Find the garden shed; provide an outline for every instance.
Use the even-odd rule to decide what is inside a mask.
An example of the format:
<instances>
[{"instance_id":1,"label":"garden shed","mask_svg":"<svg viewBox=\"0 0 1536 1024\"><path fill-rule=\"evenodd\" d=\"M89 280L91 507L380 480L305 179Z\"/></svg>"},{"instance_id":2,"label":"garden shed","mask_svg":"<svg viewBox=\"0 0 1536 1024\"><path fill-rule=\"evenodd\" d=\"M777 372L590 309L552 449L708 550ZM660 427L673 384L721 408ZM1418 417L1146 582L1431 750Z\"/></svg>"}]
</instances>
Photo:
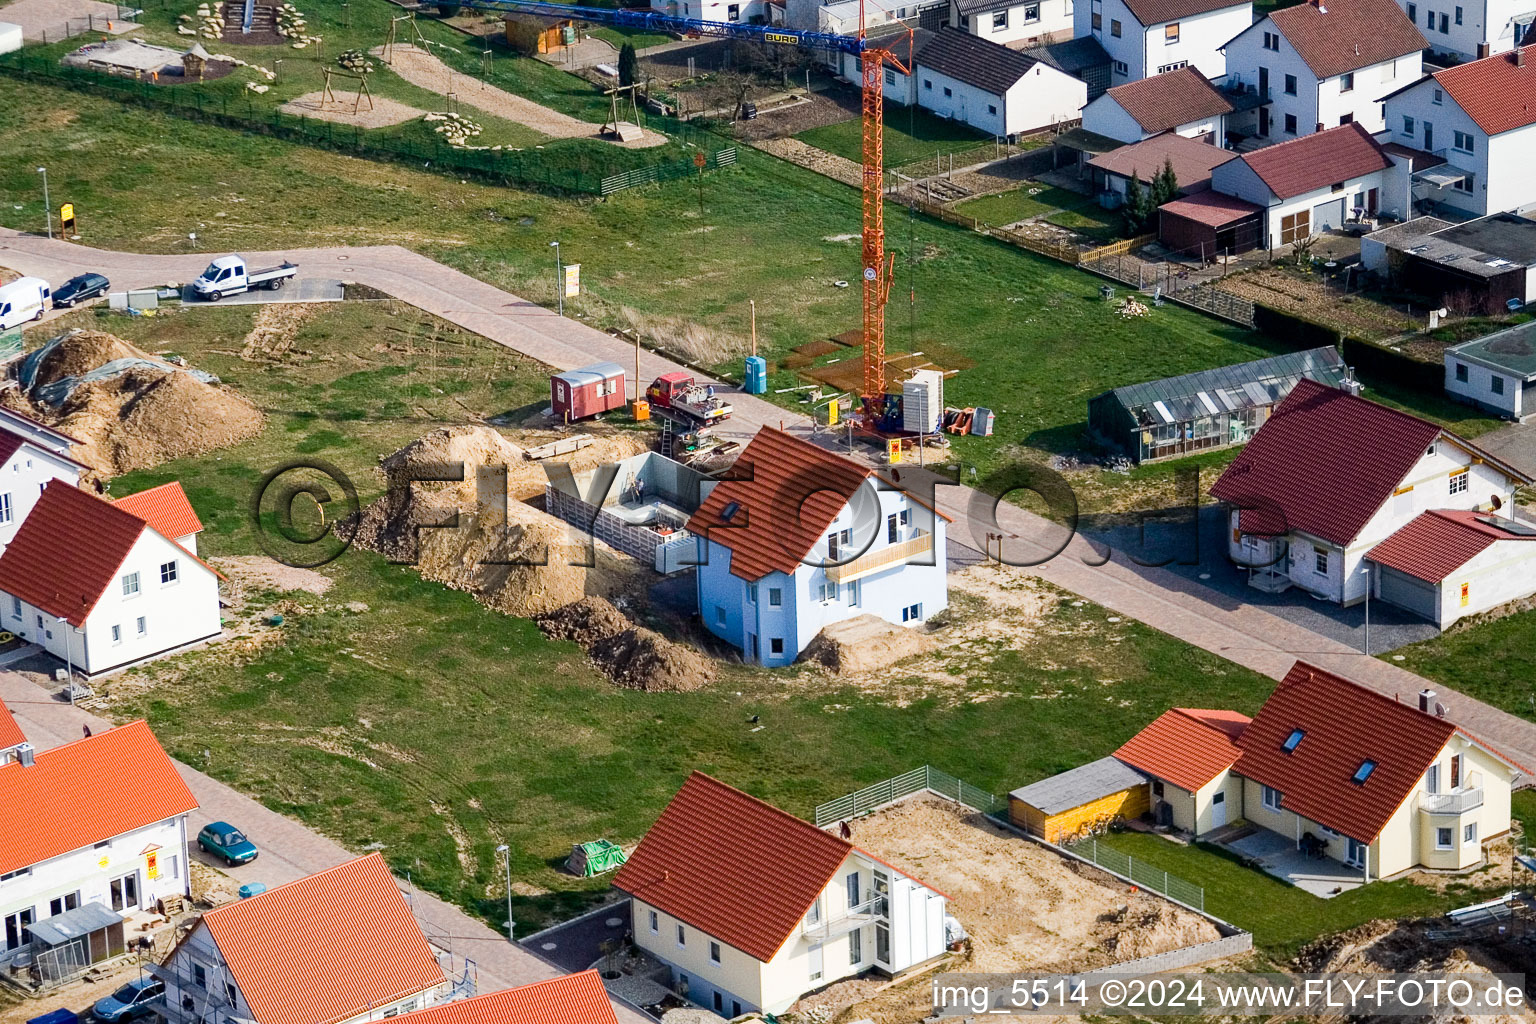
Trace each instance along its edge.
<instances>
[{"instance_id":1,"label":"garden shed","mask_svg":"<svg viewBox=\"0 0 1536 1024\"><path fill-rule=\"evenodd\" d=\"M626 399L625 370L614 362L601 362L577 369L551 375L551 408L556 417L567 422L594 416L624 406Z\"/></svg>"},{"instance_id":2,"label":"garden shed","mask_svg":"<svg viewBox=\"0 0 1536 1024\"><path fill-rule=\"evenodd\" d=\"M1089 400L1089 431L1098 442L1139 464L1247 442L1300 380L1306 377L1332 387L1341 387L1349 373L1336 347L1327 346L1115 389Z\"/></svg>"},{"instance_id":3,"label":"garden shed","mask_svg":"<svg viewBox=\"0 0 1536 1024\"><path fill-rule=\"evenodd\" d=\"M1143 775L1113 756L1108 756L1010 792L1009 797L1009 819L1012 824L1052 843L1071 841L1085 825L1115 817L1135 819L1150 810L1149 783Z\"/></svg>"}]
</instances>

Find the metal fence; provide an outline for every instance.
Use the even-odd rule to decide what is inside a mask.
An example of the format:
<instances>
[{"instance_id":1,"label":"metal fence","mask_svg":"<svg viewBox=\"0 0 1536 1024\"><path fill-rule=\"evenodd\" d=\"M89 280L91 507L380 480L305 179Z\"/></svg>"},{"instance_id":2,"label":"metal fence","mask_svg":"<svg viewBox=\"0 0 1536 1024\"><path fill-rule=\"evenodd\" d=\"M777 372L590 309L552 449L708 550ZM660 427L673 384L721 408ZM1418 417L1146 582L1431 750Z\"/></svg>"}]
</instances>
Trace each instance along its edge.
<instances>
[{"instance_id":1,"label":"metal fence","mask_svg":"<svg viewBox=\"0 0 1536 1024\"><path fill-rule=\"evenodd\" d=\"M734 165L737 159L737 150L733 147L727 147L711 153L706 153L704 166L700 166L695 159L685 159L665 164L649 165L601 178L598 194L607 196L622 190L642 185L683 178L709 170Z\"/></svg>"},{"instance_id":2,"label":"metal fence","mask_svg":"<svg viewBox=\"0 0 1536 1024\"><path fill-rule=\"evenodd\" d=\"M500 150L455 148L435 136L422 140L376 133L331 121L284 114L276 109L261 109L253 96L210 95L196 89L169 86L62 65L50 57L35 56L24 50L0 56L0 74L81 91L103 99L144 107L182 118L275 137L371 159L405 163L547 191L601 195L648 181L672 180L699 171L691 157L613 174L615 162L639 159L632 151L605 146L603 150ZM706 170L735 164L735 148L709 149L720 142L719 138L667 118L658 125L676 141L692 142L706 152ZM636 174L635 181L605 191L604 180Z\"/></svg>"},{"instance_id":3,"label":"metal fence","mask_svg":"<svg viewBox=\"0 0 1536 1024\"><path fill-rule=\"evenodd\" d=\"M814 819L818 827L861 815L919 792L927 791L988 814L994 814L1007 810L1006 800L928 765L882 781L818 806L815 810Z\"/></svg>"},{"instance_id":4,"label":"metal fence","mask_svg":"<svg viewBox=\"0 0 1536 1024\"><path fill-rule=\"evenodd\" d=\"M1163 870L1135 859L1128 854L1109 846L1099 844L1097 839L1091 838L1062 848L1076 856L1139 886L1159 893L1203 912L1205 890Z\"/></svg>"}]
</instances>

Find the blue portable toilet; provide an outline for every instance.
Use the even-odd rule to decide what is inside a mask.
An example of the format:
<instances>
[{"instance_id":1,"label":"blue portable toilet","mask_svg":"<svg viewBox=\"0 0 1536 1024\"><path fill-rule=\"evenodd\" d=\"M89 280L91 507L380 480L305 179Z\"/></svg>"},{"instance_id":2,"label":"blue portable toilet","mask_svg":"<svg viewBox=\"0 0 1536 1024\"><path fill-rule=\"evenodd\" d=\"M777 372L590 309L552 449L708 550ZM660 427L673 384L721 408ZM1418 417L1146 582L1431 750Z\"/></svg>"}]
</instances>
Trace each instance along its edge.
<instances>
[{"instance_id":1,"label":"blue portable toilet","mask_svg":"<svg viewBox=\"0 0 1536 1024\"><path fill-rule=\"evenodd\" d=\"M755 395L765 393L767 389L767 375L766 360L762 357L753 355L746 358L745 363L745 379L744 392Z\"/></svg>"},{"instance_id":2,"label":"blue portable toilet","mask_svg":"<svg viewBox=\"0 0 1536 1024\"><path fill-rule=\"evenodd\" d=\"M250 882L240 886L237 892L240 899L245 899L260 895L267 891L267 886L259 882Z\"/></svg>"}]
</instances>

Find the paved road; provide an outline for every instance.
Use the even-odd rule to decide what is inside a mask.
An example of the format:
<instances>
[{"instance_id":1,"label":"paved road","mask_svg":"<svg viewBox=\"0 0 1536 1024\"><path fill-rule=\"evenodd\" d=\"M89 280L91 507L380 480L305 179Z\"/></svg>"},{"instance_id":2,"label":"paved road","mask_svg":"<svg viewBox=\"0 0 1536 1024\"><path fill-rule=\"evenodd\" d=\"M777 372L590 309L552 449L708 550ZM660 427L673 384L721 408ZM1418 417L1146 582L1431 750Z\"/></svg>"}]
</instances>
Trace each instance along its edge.
<instances>
[{"instance_id":1,"label":"paved road","mask_svg":"<svg viewBox=\"0 0 1536 1024\"><path fill-rule=\"evenodd\" d=\"M356 854L179 761L176 766L201 805L193 817L195 828L205 821L224 820L236 823L259 840L261 855L256 862L229 871L239 882L256 881L274 887L352 859ZM466 959L475 962L479 992L489 992L555 977L562 972L468 915L429 894L418 891L409 894L414 914L432 943L454 954L456 970ZM17 673L0 671L0 699L12 711L30 742L41 751L82 737L86 724L96 733L111 728L113 723L72 706ZM615 1003L621 1024L655 1024L648 1017Z\"/></svg>"},{"instance_id":2,"label":"paved road","mask_svg":"<svg viewBox=\"0 0 1536 1024\"><path fill-rule=\"evenodd\" d=\"M1298 658L1339 673L1386 694L1411 701L1422 687L1433 685L1458 722L1536 769L1536 725L1460 694L1260 608L1167 570L1136 565L1119 552L1112 557L1080 535L1066 538L1061 528L1016 506L999 502L964 486L937 487L938 506L954 519L952 537L1016 564L1031 563L1039 578L1278 680ZM633 367L633 346L399 246L313 249L243 254L254 263L293 259L303 276L336 277L370 286L557 368L571 369L604 359ZM191 279L207 264L210 254L156 256L104 251L0 228L0 266L58 281L89 269L107 273L118 287L141 287ZM812 429L808 418L750 395L732 395L737 415L717 433L745 442L762 425L780 426L803 435ZM639 375L642 382L679 367L658 355L642 352Z\"/></svg>"}]
</instances>

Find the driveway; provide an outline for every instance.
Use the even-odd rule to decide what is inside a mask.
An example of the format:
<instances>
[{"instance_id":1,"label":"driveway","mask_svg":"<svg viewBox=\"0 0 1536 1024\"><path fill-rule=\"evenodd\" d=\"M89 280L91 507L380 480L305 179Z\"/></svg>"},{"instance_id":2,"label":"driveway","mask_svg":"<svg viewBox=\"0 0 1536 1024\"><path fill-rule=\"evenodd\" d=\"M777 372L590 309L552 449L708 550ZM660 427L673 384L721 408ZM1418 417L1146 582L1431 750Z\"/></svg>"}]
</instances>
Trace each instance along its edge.
<instances>
[{"instance_id":1,"label":"driveway","mask_svg":"<svg viewBox=\"0 0 1536 1024\"><path fill-rule=\"evenodd\" d=\"M195 829L211 819L233 822L253 836L261 847L261 856L253 863L228 871L239 882L261 882L273 888L351 859L358 855L179 761L176 767L200 803L189 824ZM480 992L485 993L556 977L560 971L463 912L429 894L407 889L406 894L416 918L430 942L451 954L455 973L470 963ZM16 673L0 671L0 697L20 724L29 741L41 751L80 738L86 724L96 733L113 727L110 722L58 700L55 695ZM618 1003L614 1006L621 1024L655 1024L648 1018Z\"/></svg>"},{"instance_id":2,"label":"driveway","mask_svg":"<svg viewBox=\"0 0 1536 1024\"><path fill-rule=\"evenodd\" d=\"M623 939L630 933L631 901L626 898L619 902L598 908L582 916L536 933L519 941L568 973L590 969L604 954L603 943Z\"/></svg>"},{"instance_id":3,"label":"driveway","mask_svg":"<svg viewBox=\"0 0 1536 1024\"><path fill-rule=\"evenodd\" d=\"M1458 722L1528 764L1536 764L1536 725L1362 652L1355 646L1284 618L1242 596L1230 595L1169 569L1138 566L1122 555L1107 559L1104 550L1081 535L1064 537L1062 528L1041 517L967 487L949 483L932 491L937 507L952 520L952 540L1027 568L1041 579L1277 680L1300 658L1390 696L1410 695L1429 685L1453 699ZM603 360L633 366L633 345L396 245L245 253L251 262L294 260L302 277L343 278L364 284L558 369L573 369ZM212 254L146 255L101 250L0 228L0 264L24 273L59 281L89 269L107 273L117 287L141 287L191 279L205 267ZM735 414L716 434L745 443L761 426L770 425L807 437L812 425L806 416L734 391ZM683 368L661 356L643 350L640 361L640 380ZM847 452L837 438L823 430L816 440ZM922 479L922 472L905 466L903 480Z\"/></svg>"}]
</instances>

